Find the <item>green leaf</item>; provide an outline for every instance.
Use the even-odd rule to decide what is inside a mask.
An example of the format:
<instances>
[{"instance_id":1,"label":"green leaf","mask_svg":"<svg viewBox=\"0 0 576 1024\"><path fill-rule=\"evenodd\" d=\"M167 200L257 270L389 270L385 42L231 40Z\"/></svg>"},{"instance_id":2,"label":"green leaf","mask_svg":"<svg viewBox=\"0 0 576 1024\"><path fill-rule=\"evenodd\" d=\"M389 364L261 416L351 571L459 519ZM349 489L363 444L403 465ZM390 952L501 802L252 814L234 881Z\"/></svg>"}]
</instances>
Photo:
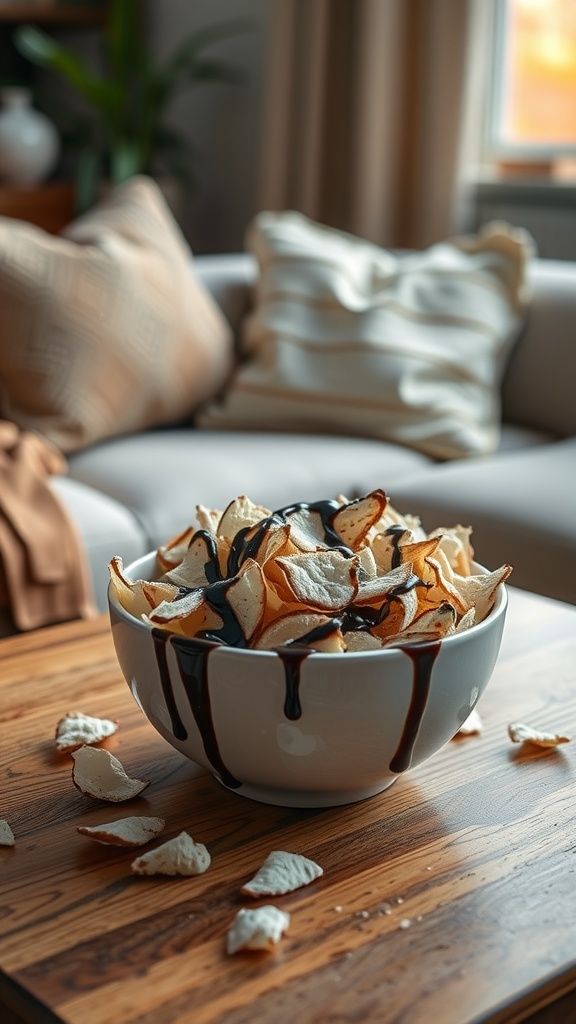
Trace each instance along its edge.
<instances>
[{"instance_id":1,"label":"green leaf","mask_svg":"<svg viewBox=\"0 0 576 1024\"><path fill-rule=\"evenodd\" d=\"M86 144L79 152L76 180L76 190L75 201L76 213L81 214L90 209L96 202L101 173L101 161L97 150Z\"/></svg>"},{"instance_id":2,"label":"green leaf","mask_svg":"<svg viewBox=\"0 0 576 1024\"><path fill-rule=\"evenodd\" d=\"M140 41L140 17L138 0L115 0L109 4L106 26L105 41L105 53L114 76L118 82L124 82L134 70L138 69L145 56Z\"/></svg>"},{"instance_id":3,"label":"green leaf","mask_svg":"<svg viewBox=\"0 0 576 1024\"><path fill-rule=\"evenodd\" d=\"M119 100L119 91L114 84L99 78L91 72L77 55L54 40L45 32L35 26L21 25L14 34L14 42L19 51L28 59L39 66L50 69L61 75L87 102L107 116L114 116Z\"/></svg>"},{"instance_id":4,"label":"green leaf","mask_svg":"<svg viewBox=\"0 0 576 1024\"><path fill-rule=\"evenodd\" d=\"M121 184L137 174L141 173L146 169L143 162L143 155L140 146L132 141L124 138L116 141L110 149L110 181L115 185Z\"/></svg>"}]
</instances>

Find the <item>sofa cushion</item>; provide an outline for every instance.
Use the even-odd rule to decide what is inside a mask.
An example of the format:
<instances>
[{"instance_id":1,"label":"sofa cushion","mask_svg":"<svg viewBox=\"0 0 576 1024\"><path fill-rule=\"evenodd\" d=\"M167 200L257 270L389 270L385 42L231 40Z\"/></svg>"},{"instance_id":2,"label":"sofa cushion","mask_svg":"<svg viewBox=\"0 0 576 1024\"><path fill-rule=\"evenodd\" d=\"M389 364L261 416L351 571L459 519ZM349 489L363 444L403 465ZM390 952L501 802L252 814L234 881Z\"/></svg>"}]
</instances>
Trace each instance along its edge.
<instances>
[{"instance_id":1,"label":"sofa cushion","mask_svg":"<svg viewBox=\"0 0 576 1024\"><path fill-rule=\"evenodd\" d=\"M390 490L400 482L415 478L432 463L418 452L376 441L350 438L245 432L196 432L183 429L145 433L102 444L75 455L69 461L69 476L109 495L133 511L147 533L150 548L159 545L195 521L196 504L222 508L240 494L246 494L255 501L274 509L296 501L308 501L335 496L342 491L350 498L365 493L378 486Z\"/></svg>"},{"instance_id":2,"label":"sofa cushion","mask_svg":"<svg viewBox=\"0 0 576 1024\"><path fill-rule=\"evenodd\" d=\"M394 491L395 503L400 511L419 513L426 528L460 522L473 528L472 540L478 560L490 568L506 563L514 566L510 584L576 604L576 437L527 449L475 460L437 466L410 481L400 481Z\"/></svg>"},{"instance_id":3,"label":"sofa cushion","mask_svg":"<svg viewBox=\"0 0 576 1024\"><path fill-rule=\"evenodd\" d=\"M504 413L507 419L566 437L576 436L576 402L574 392L574 383L576 379L576 262L554 260L535 260L530 268L531 300L526 326L510 359L503 382L502 397Z\"/></svg>"},{"instance_id":4,"label":"sofa cushion","mask_svg":"<svg viewBox=\"0 0 576 1024\"><path fill-rule=\"evenodd\" d=\"M533 249L526 233L501 225L489 226L478 236L453 239L424 251L399 257L351 235L323 227L292 211L277 214L261 213L254 219L247 236L248 247L258 260L260 274L256 292L256 307L245 323L242 346L246 361L240 366L223 398L208 405L196 418L200 427L327 431L375 437L404 444L437 458L446 459L489 452L497 448L500 418L499 387L507 355L521 325L526 301L525 268Z\"/></svg>"},{"instance_id":5,"label":"sofa cushion","mask_svg":"<svg viewBox=\"0 0 576 1024\"><path fill-rule=\"evenodd\" d=\"M131 511L109 496L66 476L51 478L51 486L75 525L81 541L86 563L92 582L95 603L100 611L107 611L108 564L113 555L121 554L127 564L149 551L147 536L137 518Z\"/></svg>"},{"instance_id":6,"label":"sofa cushion","mask_svg":"<svg viewBox=\"0 0 576 1024\"><path fill-rule=\"evenodd\" d=\"M40 430L67 453L112 436L183 418L220 386L230 369L232 343L230 327L205 287L194 274L191 253L156 184L150 179L139 176L118 189L55 238L32 225L0 217L0 414L23 428Z\"/></svg>"}]
</instances>

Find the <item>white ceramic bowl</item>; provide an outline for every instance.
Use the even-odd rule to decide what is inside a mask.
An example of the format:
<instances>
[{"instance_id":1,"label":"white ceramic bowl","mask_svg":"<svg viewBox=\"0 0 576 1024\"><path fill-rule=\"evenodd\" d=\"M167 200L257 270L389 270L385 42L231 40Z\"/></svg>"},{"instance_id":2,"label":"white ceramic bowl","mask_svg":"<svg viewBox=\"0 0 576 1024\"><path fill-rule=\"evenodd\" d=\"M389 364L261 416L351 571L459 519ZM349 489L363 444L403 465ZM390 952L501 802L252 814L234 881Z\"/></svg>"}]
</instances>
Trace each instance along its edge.
<instances>
[{"instance_id":1,"label":"white ceramic bowl","mask_svg":"<svg viewBox=\"0 0 576 1024\"><path fill-rule=\"evenodd\" d=\"M429 758L456 734L489 682L499 652L507 605L506 587L501 584L493 610L482 623L438 643L372 652L332 654L296 650L285 656L273 651L249 651L190 640L153 628L129 615L109 591L109 604L112 634L119 664L135 698L154 728L176 749L211 772L225 786L243 796L273 804L298 807L332 806L356 801L383 791L403 772ZM155 577L155 552L127 566L126 573L132 579Z\"/></svg>"}]
</instances>

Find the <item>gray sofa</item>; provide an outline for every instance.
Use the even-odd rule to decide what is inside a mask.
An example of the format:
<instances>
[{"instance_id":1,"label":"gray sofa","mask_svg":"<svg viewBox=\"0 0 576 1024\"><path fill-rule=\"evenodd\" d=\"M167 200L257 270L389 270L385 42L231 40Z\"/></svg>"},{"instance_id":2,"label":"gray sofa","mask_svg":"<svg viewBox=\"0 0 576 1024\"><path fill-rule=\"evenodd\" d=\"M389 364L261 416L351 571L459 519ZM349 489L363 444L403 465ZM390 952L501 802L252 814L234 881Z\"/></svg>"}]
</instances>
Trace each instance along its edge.
<instances>
[{"instance_id":1,"label":"gray sofa","mask_svg":"<svg viewBox=\"0 0 576 1024\"><path fill-rule=\"evenodd\" d=\"M115 553L126 563L162 543L193 521L196 504L222 508L240 493L273 509L298 500L311 500L343 494L351 498L382 486L398 510L418 514L427 528L459 522L472 526L476 559L493 569L506 561L514 566L513 585L576 604L576 263L536 260L531 269L533 295L526 325L509 361L502 388L503 429L500 450L492 456L441 463L410 449L376 440L348 437L204 431L185 424L117 438L70 456L68 476L55 478L53 484L78 527L88 558L99 608L106 608L107 563ZM250 305L257 265L249 255L196 256L195 267L215 297L236 332Z\"/></svg>"}]
</instances>

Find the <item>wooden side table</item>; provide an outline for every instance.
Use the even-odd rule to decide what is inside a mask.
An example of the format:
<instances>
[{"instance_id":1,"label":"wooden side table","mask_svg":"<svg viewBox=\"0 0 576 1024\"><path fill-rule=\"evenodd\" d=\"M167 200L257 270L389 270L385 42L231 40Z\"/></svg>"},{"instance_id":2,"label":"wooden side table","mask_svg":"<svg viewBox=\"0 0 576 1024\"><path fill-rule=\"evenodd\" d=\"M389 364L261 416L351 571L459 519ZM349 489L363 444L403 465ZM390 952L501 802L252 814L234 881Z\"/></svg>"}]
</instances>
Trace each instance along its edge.
<instances>
[{"instance_id":1,"label":"wooden side table","mask_svg":"<svg viewBox=\"0 0 576 1024\"><path fill-rule=\"evenodd\" d=\"M0 216L10 217L32 223L51 233L57 234L74 218L74 185L70 182L52 182L40 185L24 186L0 185Z\"/></svg>"}]
</instances>

